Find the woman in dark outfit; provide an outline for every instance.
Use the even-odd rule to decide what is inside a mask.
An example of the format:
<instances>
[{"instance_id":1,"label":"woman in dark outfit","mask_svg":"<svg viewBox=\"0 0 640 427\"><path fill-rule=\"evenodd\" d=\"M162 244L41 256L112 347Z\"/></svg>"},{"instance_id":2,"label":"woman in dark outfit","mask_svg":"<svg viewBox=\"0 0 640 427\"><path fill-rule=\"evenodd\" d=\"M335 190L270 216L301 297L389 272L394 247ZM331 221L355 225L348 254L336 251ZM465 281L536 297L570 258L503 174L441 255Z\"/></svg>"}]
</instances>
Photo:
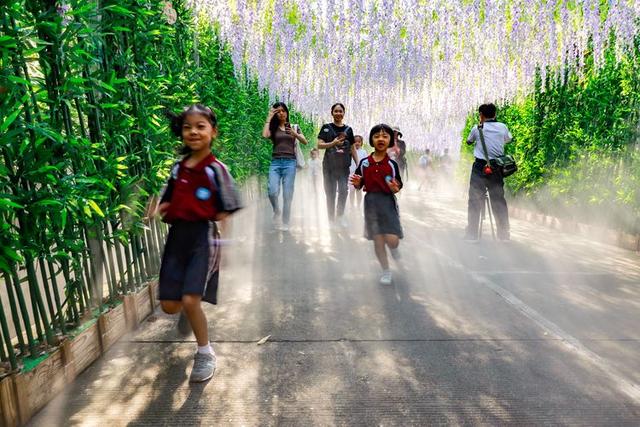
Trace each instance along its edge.
<instances>
[{"instance_id":1,"label":"woman in dark outfit","mask_svg":"<svg viewBox=\"0 0 640 427\"><path fill-rule=\"evenodd\" d=\"M341 226L345 228L348 226L344 213L348 190L349 168L352 160L359 162L355 148L355 140L353 131L351 127L343 123L345 111L344 104L336 103L331 108L333 122L325 124L321 127L318 137L318 148L326 150L323 160L323 175L329 221L333 225L337 217ZM336 203L336 192L337 194L337 206Z\"/></svg>"}]
</instances>

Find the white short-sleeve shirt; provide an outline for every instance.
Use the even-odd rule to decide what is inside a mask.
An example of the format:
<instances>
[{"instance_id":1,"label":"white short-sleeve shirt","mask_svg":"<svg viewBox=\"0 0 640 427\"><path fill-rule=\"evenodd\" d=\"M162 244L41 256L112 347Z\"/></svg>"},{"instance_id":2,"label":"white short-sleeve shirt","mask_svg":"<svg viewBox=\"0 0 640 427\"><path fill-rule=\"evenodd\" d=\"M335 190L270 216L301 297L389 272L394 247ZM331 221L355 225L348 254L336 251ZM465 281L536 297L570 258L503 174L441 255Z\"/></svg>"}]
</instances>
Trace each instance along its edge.
<instances>
[{"instance_id":1,"label":"white short-sleeve shirt","mask_svg":"<svg viewBox=\"0 0 640 427\"><path fill-rule=\"evenodd\" d=\"M489 159L494 159L497 157L504 155L504 145L512 140L512 135L505 124L495 121L485 121L483 127L484 138L487 149L489 155ZM481 159L486 159L483 150L477 125L472 128L467 140L470 143L475 143L474 152L474 157Z\"/></svg>"}]
</instances>

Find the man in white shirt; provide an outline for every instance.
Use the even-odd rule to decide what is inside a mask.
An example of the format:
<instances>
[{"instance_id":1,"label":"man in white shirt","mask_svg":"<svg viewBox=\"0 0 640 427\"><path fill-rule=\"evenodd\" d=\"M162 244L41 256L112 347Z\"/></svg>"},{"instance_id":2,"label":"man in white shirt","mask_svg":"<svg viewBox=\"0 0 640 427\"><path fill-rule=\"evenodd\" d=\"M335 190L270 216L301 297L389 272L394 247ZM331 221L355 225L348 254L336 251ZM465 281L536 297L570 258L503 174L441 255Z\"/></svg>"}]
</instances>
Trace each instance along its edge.
<instances>
[{"instance_id":1,"label":"man in white shirt","mask_svg":"<svg viewBox=\"0 0 640 427\"><path fill-rule=\"evenodd\" d=\"M471 171L468 207L468 222L465 239L473 241L479 238L478 232L480 220L480 213L485 202L485 195L488 190L492 209L496 222L498 240L510 240L508 209L504 194L504 182L501 173L496 169L487 168L487 163L480 137L479 126L482 130L490 162L496 158L504 155L504 145L512 140L512 136L505 124L496 121L496 108L494 104L484 104L479 107L480 124L473 127L467 139L467 144L475 144L474 152L475 160Z\"/></svg>"}]
</instances>

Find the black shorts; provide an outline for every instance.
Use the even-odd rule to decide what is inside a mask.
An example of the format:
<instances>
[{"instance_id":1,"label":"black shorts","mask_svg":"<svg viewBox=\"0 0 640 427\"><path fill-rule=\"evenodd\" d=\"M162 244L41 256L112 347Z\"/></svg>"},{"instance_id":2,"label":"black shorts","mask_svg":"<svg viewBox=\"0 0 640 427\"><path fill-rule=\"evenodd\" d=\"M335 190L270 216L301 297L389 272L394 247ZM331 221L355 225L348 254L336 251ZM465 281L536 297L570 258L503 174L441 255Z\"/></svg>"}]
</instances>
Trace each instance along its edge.
<instances>
[{"instance_id":1,"label":"black shorts","mask_svg":"<svg viewBox=\"0 0 640 427\"><path fill-rule=\"evenodd\" d=\"M159 277L159 300L181 301L184 294L202 295L202 300L213 304L217 304L217 294L220 258L219 234L215 223L206 221L198 222L179 221L171 225L163 253Z\"/></svg>"},{"instance_id":2,"label":"black shorts","mask_svg":"<svg viewBox=\"0 0 640 427\"><path fill-rule=\"evenodd\" d=\"M403 239L403 233L399 217L399 212L395 196L391 194L381 193L376 192L372 193L367 192L364 199L365 229L365 237L369 240L373 240L373 236L383 234L393 234Z\"/></svg>"}]
</instances>

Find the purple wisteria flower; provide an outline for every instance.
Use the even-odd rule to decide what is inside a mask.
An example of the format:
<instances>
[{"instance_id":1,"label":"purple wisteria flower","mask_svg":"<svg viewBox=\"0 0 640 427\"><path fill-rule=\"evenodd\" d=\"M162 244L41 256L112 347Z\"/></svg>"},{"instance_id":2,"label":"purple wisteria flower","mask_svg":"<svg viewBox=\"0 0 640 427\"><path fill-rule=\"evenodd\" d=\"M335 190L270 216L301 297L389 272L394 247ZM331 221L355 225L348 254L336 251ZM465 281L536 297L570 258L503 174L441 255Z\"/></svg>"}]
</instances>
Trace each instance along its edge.
<instances>
[{"instance_id":1,"label":"purple wisteria flower","mask_svg":"<svg viewBox=\"0 0 640 427\"><path fill-rule=\"evenodd\" d=\"M510 98L530 89L538 69L544 74L561 66L566 62L582 67L586 54L592 54L598 67L601 63L613 30L616 53L620 55L630 49L639 31L640 1L610 0L604 9L600 0L466 0L288 0L284 2L265 0L226 2L218 0L193 0L200 11L206 11L232 49L235 67L245 64L258 81L274 97L290 100L298 109L326 121L329 106L337 100L347 105L349 124L363 133L373 121L384 120L401 127L408 142L419 146L431 139L445 145L459 140L459 130L468 112L484 101Z\"/></svg>"},{"instance_id":2,"label":"purple wisteria flower","mask_svg":"<svg viewBox=\"0 0 640 427\"><path fill-rule=\"evenodd\" d=\"M62 19L61 25L64 27L68 26L73 20L73 16L68 13L72 11L72 9L70 5L65 3L58 3L56 6L56 11L57 13Z\"/></svg>"}]
</instances>

